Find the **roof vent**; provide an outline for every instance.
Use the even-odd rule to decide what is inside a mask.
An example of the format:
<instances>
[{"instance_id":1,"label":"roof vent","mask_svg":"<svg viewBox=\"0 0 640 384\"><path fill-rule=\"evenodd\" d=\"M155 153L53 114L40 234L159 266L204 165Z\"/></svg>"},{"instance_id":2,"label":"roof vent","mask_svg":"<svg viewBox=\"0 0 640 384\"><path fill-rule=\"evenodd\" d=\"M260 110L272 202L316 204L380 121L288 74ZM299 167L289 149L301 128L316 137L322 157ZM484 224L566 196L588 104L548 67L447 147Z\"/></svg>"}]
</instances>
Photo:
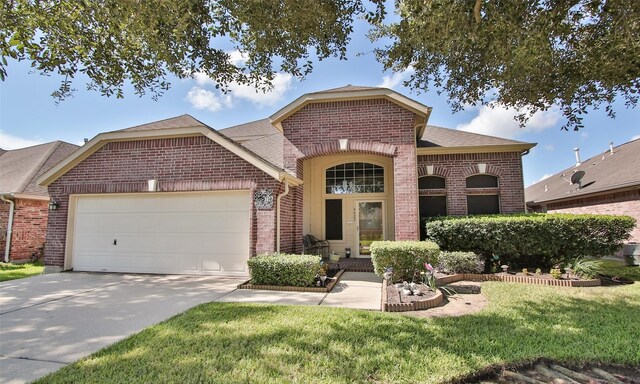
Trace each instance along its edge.
<instances>
[{"instance_id":1,"label":"roof vent","mask_svg":"<svg viewBox=\"0 0 640 384\"><path fill-rule=\"evenodd\" d=\"M548 192L548 185L545 184L544 187L545 187L544 191L547 192Z\"/></svg>"},{"instance_id":2,"label":"roof vent","mask_svg":"<svg viewBox=\"0 0 640 384\"><path fill-rule=\"evenodd\" d=\"M613 150L613 142L611 142L610 141L609 146L610 155L613 155L614 151Z\"/></svg>"},{"instance_id":3,"label":"roof vent","mask_svg":"<svg viewBox=\"0 0 640 384\"><path fill-rule=\"evenodd\" d=\"M580 165L581 165L579 150L578 146L577 148L576 146L574 149L576 161L576 167Z\"/></svg>"}]
</instances>

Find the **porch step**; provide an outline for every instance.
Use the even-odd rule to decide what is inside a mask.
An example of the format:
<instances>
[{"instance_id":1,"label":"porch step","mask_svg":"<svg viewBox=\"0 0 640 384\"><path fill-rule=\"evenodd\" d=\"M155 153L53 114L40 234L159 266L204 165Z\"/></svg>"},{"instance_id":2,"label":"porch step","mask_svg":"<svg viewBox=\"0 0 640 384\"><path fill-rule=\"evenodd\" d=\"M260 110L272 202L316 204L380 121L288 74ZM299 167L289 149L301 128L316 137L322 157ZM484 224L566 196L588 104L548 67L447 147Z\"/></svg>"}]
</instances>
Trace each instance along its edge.
<instances>
[{"instance_id":1,"label":"porch step","mask_svg":"<svg viewBox=\"0 0 640 384\"><path fill-rule=\"evenodd\" d=\"M374 272L373 265L370 258L341 258L338 262L339 268L349 272Z\"/></svg>"}]
</instances>

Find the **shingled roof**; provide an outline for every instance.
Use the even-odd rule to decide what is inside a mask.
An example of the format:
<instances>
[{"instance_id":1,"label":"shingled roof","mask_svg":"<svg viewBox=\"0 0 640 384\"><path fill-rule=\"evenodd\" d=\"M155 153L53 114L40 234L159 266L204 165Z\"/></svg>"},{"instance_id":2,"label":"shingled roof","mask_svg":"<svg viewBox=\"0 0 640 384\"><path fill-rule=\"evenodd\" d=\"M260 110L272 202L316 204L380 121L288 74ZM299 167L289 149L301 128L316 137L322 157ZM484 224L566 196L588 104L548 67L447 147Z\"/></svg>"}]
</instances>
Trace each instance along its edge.
<instances>
[{"instance_id":1,"label":"shingled roof","mask_svg":"<svg viewBox=\"0 0 640 384\"><path fill-rule=\"evenodd\" d=\"M0 193L6 194L10 193L39 196L48 196L47 189L37 184L36 179L80 147L76 145L61 141L52 142L20 149L4 151L0 153Z\"/></svg>"},{"instance_id":2,"label":"shingled roof","mask_svg":"<svg viewBox=\"0 0 640 384\"><path fill-rule=\"evenodd\" d=\"M468 132L452 129L429 125L428 124L420 141L418 141L418 147L428 148L431 147L455 147L478 146L511 145L518 144L529 144L524 142Z\"/></svg>"},{"instance_id":3,"label":"shingled roof","mask_svg":"<svg viewBox=\"0 0 640 384\"><path fill-rule=\"evenodd\" d=\"M613 148L613 153L607 150L581 162L579 166L572 166L561 171L526 188L525 193L525 199L528 205L535 205L560 200L570 199L591 194L609 191L629 187L640 186L640 138ZM569 179L577 170L585 172L580 184L570 184Z\"/></svg>"}]
</instances>

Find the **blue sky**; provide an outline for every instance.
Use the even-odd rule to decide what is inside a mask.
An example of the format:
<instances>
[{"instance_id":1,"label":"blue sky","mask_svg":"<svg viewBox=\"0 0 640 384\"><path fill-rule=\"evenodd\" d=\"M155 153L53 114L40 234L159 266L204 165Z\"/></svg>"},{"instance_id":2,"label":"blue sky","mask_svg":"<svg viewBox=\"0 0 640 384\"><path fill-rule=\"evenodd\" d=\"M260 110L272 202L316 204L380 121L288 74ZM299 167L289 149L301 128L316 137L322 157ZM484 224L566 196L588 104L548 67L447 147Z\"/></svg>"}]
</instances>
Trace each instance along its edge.
<instances>
[{"instance_id":1,"label":"blue sky","mask_svg":"<svg viewBox=\"0 0 640 384\"><path fill-rule=\"evenodd\" d=\"M640 136L640 109L625 109L623 102L616 103L617 119L609 119L603 111L592 111L584 119L585 128L579 132L559 130L564 121L557 109L536 115L523 130L513 119L514 112L503 108L470 108L454 115L446 102L446 97L433 92L418 94L402 86L402 81L409 74L384 72L371 52L375 46L364 37L365 29L363 23L359 23L349 48L348 60L328 59L314 64L314 70L303 82L284 74L278 75L275 90L267 94L257 93L247 87L235 86L229 95L220 95L206 78L172 81L172 88L157 102L147 96L140 98L129 89L124 99L106 98L95 92L86 91L81 76L76 80L74 96L57 105L49 94L59 86L60 77L54 76L48 77L32 72L29 63L9 61L8 77L0 86L0 148L12 149L55 140L62 140L79 144L85 138L91 138L101 132L115 130L187 113L215 128L223 128L266 117L305 93L352 84L370 86L386 86L434 108L429 124L520 140L539 143L523 161L526 186L574 164L573 147L579 147L583 160L607 150L610 141L618 145Z\"/></svg>"}]
</instances>

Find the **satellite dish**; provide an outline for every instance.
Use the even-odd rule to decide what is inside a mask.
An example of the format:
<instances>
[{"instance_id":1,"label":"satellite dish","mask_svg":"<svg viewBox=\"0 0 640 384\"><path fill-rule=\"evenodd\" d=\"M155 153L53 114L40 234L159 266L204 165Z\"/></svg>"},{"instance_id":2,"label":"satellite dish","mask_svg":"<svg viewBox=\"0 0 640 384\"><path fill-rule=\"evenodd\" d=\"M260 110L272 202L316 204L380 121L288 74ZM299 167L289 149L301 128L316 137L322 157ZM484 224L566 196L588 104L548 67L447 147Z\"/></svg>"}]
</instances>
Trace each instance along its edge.
<instances>
[{"instance_id":1,"label":"satellite dish","mask_svg":"<svg viewBox=\"0 0 640 384\"><path fill-rule=\"evenodd\" d=\"M585 172L583 171L577 171L573 173L570 179L571 183L574 184L578 184L580 189L581 185L581 181L584 176L585 176Z\"/></svg>"}]
</instances>

